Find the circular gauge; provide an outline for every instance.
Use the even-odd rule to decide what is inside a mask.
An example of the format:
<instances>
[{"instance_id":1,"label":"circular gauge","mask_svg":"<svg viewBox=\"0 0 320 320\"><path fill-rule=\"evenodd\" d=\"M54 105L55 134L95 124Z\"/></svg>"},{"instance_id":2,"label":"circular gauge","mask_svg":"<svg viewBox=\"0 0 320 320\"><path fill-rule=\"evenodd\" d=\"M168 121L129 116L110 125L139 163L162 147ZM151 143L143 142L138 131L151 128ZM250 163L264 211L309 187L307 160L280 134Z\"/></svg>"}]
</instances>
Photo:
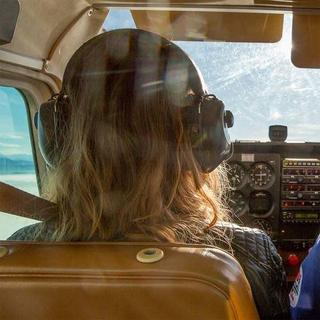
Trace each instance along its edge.
<instances>
[{"instance_id":1,"label":"circular gauge","mask_svg":"<svg viewBox=\"0 0 320 320\"><path fill-rule=\"evenodd\" d=\"M253 191L255 192L251 192L249 199L249 210L251 214L258 215L264 215L268 213L271 209L273 204L273 200L271 195L269 192L265 191Z\"/></svg>"},{"instance_id":2,"label":"circular gauge","mask_svg":"<svg viewBox=\"0 0 320 320\"><path fill-rule=\"evenodd\" d=\"M270 237L272 233L272 227L271 223L267 220L263 219L257 219L253 221L252 226L259 229L264 230L262 231L266 232Z\"/></svg>"},{"instance_id":3,"label":"circular gauge","mask_svg":"<svg viewBox=\"0 0 320 320\"><path fill-rule=\"evenodd\" d=\"M235 188L239 188L244 182L244 181L246 174L244 169L243 166L238 163L234 162L232 163L230 163L228 173L228 178L230 182L231 187L237 189Z\"/></svg>"},{"instance_id":4,"label":"circular gauge","mask_svg":"<svg viewBox=\"0 0 320 320\"><path fill-rule=\"evenodd\" d=\"M247 202L244 195L239 191L231 191L228 198L228 203L233 215L239 217L243 215L244 214Z\"/></svg>"},{"instance_id":5,"label":"circular gauge","mask_svg":"<svg viewBox=\"0 0 320 320\"><path fill-rule=\"evenodd\" d=\"M251 185L252 185L259 188L267 186L273 183L275 178L274 175L272 167L266 163L260 162L253 164L250 170L250 179Z\"/></svg>"}]
</instances>

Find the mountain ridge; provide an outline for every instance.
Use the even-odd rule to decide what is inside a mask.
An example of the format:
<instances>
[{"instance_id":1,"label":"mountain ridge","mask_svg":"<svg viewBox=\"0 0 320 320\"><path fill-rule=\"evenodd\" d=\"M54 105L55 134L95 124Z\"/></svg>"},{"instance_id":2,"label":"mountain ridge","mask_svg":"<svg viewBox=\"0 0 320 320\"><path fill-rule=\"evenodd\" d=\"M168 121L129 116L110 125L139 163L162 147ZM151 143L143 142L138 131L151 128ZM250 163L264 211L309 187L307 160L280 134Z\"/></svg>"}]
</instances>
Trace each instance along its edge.
<instances>
[{"instance_id":1,"label":"mountain ridge","mask_svg":"<svg viewBox=\"0 0 320 320\"><path fill-rule=\"evenodd\" d=\"M30 173L35 171L32 155L20 154L12 155L8 155L0 154L0 174L15 174Z\"/></svg>"}]
</instances>

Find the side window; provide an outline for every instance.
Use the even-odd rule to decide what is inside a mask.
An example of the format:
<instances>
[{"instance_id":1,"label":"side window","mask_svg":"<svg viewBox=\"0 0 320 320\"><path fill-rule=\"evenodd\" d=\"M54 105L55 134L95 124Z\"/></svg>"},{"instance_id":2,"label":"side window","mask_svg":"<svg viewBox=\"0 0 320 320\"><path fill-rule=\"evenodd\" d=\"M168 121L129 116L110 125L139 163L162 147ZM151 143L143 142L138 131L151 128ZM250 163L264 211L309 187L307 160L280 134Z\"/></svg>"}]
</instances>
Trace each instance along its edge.
<instances>
[{"instance_id":1,"label":"side window","mask_svg":"<svg viewBox=\"0 0 320 320\"><path fill-rule=\"evenodd\" d=\"M32 152L32 147L29 130L29 124L26 101L21 93L16 88L0 86L0 181L11 185L33 194L38 195L38 188ZM16 216L0 212L0 240L4 240L17 230L27 225L35 223L37 221L30 219Z\"/></svg>"}]
</instances>

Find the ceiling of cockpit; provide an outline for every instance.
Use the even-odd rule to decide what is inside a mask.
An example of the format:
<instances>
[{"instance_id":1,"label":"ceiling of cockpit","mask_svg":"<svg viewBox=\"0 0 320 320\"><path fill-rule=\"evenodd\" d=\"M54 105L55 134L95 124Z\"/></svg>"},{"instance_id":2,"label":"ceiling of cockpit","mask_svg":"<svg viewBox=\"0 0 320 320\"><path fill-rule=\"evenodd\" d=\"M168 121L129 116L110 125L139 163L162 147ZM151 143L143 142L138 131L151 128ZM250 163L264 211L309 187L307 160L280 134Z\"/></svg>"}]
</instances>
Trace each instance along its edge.
<instances>
[{"instance_id":1,"label":"ceiling of cockpit","mask_svg":"<svg viewBox=\"0 0 320 320\"><path fill-rule=\"evenodd\" d=\"M62 70L70 56L81 44L95 35L101 30L101 26L107 14L108 10L104 8L92 11L91 1L81 0L56 0L52 1L24 0L20 0L20 4L21 8L16 28L12 42L0 48L6 51L0 55L0 60L3 55L10 61L17 64L24 63L33 69L43 69L47 72L55 75L60 79ZM19 57L9 54L13 53L23 57L25 59L19 61Z\"/></svg>"},{"instance_id":2,"label":"ceiling of cockpit","mask_svg":"<svg viewBox=\"0 0 320 320\"><path fill-rule=\"evenodd\" d=\"M80 15L87 6L88 8L88 3L83 0L72 0L64 1L62 6L60 1L45 1L29 0L27 1L21 1L21 8L19 18L14 37L11 43L2 47L2 49L15 52L37 59L46 59L49 55L54 43L61 34L72 22L76 16Z\"/></svg>"},{"instance_id":3,"label":"ceiling of cockpit","mask_svg":"<svg viewBox=\"0 0 320 320\"><path fill-rule=\"evenodd\" d=\"M20 0L21 9L13 39L11 43L0 47L0 61L11 64L16 64L52 75L57 79L61 79L66 63L74 51L83 43L101 31L101 27L108 13L108 7L128 7L134 10L134 18L139 27L161 33L175 40L188 39L192 33L192 40L197 40L264 42L272 42L280 40L282 32L282 19L281 10L294 10L308 14L320 12L320 1L304 0L211 0L205 1L183 0L160 1L156 0L147 1L143 0L139 1L133 0L124 1L118 0L109 1L103 0L48 0L44 1L32 0ZM308 15L293 20L295 24L293 37L294 49L292 56L294 63L301 67L320 67L319 41L314 41L320 37L319 25L320 15L312 18ZM207 25L206 31L198 34L200 38L196 39L195 33L190 32L191 25L185 17L190 17L190 9L201 11L198 15ZM171 28L171 37L169 34L161 17L167 17ZM150 15L146 14L146 10L160 17L161 23L156 19L148 19ZM182 21L186 21L181 32L181 24L176 24L184 14ZM247 13L251 12L253 19ZM209 13L204 11L218 11ZM261 14L267 10L266 14Z\"/></svg>"}]
</instances>

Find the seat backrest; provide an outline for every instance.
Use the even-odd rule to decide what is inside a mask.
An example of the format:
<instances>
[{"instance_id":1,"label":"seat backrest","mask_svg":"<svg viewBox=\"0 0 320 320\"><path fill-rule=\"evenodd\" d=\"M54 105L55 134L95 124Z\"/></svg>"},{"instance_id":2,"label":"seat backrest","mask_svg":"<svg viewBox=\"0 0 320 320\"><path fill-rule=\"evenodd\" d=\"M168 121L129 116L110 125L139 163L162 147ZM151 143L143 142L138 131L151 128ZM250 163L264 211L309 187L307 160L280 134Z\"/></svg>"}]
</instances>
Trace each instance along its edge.
<instances>
[{"instance_id":1,"label":"seat backrest","mask_svg":"<svg viewBox=\"0 0 320 320\"><path fill-rule=\"evenodd\" d=\"M0 242L0 320L31 319L75 319L142 320L195 319L199 320L216 319L258 319L250 288L242 269L235 259L221 250L199 245L184 245L152 243L42 243Z\"/></svg>"}]
</instances>

